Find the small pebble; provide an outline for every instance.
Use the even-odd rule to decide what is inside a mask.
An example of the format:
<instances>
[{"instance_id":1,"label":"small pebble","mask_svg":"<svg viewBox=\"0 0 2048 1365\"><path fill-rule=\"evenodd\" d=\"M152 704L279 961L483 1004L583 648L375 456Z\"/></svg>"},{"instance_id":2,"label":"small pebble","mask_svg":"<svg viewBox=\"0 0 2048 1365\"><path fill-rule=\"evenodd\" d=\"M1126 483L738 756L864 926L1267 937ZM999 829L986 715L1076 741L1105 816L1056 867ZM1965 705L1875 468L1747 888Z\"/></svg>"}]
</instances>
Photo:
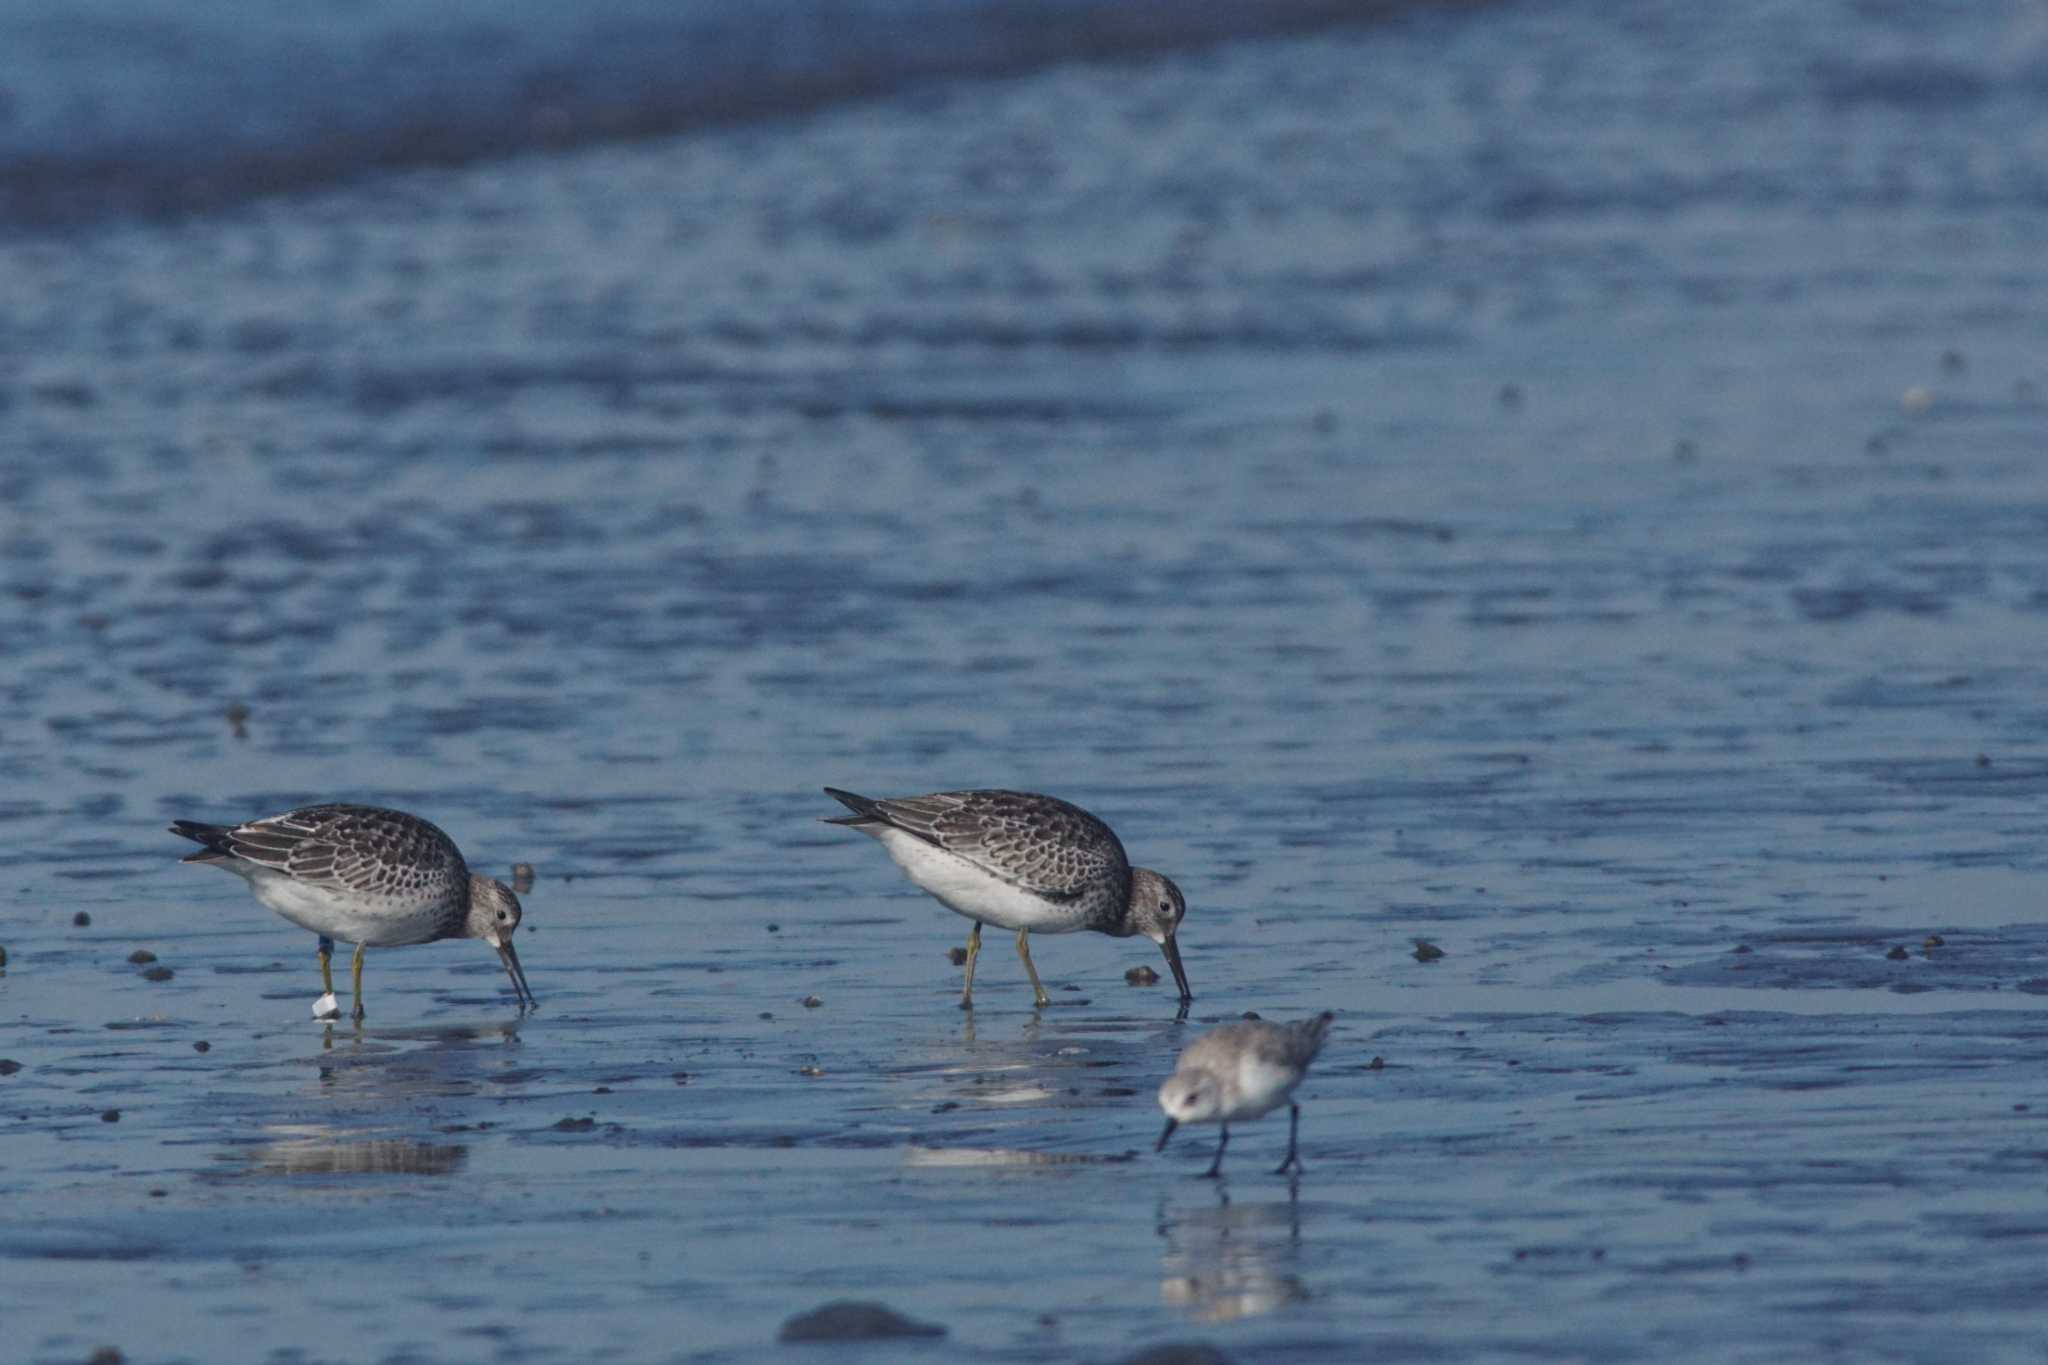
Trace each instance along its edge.
<instances>
[{"instance_id":1,"label":"small pebble","mask_svg":"<svg viewBox=\"0 0 2048 1365\"><path fill-rule=\"evenodd\" d=\"M1241 1019L1251 1021L1257 1021L1263 1018L1257 1011L1246 1011L1241 1014Z\"/></svg>"},{"instance_id":2,"label":"small pebble","mask_svg":"<svg viewBox=\"0 0 2048 1365\"><path fill-rule=\"evenodd\" d=\"M196 1041L192 1044L195 1052L203 1054L209 1052L211 1046L209 1041L200 1040Z\"/></svg>"},{"instance_id":3,"label":"small pebble","mask_svg":"<svg viewBox=\"0 0 2048 1365\"><path fill-rule=\"evenodd\" d=\"M948 950L947 956L953 966L964 966L967 956L965 947L955 947Z\"/></svg>"},{"instance_id":4,"label":"small pebble","mask_svg":"<svg viewBox=\"0 0 2048 1365\"><path fill-rule=\"evenodd\" d=\"M246 721L250 718L250 710L240 702L228 706L224 715L231 727L232 737L239 739L247 739Z\"/></svg>"},{"instance_id":5,"label":"small pebble","mask_svg":"<svg viewBox=\"0 0 2048 1365\"><path fill-rule=\"evenodd\" d=\"M1942 352L1940 359L1940 367L1943 372L1949 374L1956 374L1962 372L1966 367L1966 361L1962 352L1955 349L1950 349Z\"/></svg>"},{"instance_id":6,"label":"small pebble","mask_svg":"<svg viewBox=\"0 0 2048 1365\"><path fill-rule=\"evenodd\" d=\"M798 1074L808 1078L818 1078L826 1074L822 1068L814 1065L808 1065L799 1069Z\"/></svg>"},{"instance_id":7,"label":"small pebble","mask_svg":"<svg viewBox=\"0 0 2048 1365\"><path fill-rule=\"evenodd\" d=\"M1934 948L1944 946L1945 940L1940 934L1932 934L1923 939L1923 948Z\"/></svg>"},{"instance_id":8,"label":"small pebble","mask_svg":"<svg viewBox=\"0 0 2048 1365\"><path fill-rule=\"evenodd\" d=\"M1889 960L1902 961L1909 959L1909 954L1905 946L1895 946L1885 955Z\"/></svg>"},{"instance_id":9,"label":"small pebble","mask_svg":"<svg viewBox=\"0 0 2048 1365\"><path fill-rule=\"evenodd\" d=\"M512 865L511 872L513 888L516 893L524 894L532 889L535 877L535 872L532 864L525 862L518 862Z\"/></svg>"},{"instance_id":10,"label":"small pebble","mask_svg":"<svg viewBox=\"0 0 2048 1365\"><path fill-rule=\"evenodd\" d=\"M1992 761L1987 754L1979 753L1976 757L1975 762L1977 767L1981 769L1991 767Z\"/></svg>"},{"instance_id":11,"label":"small pebble","mask_svg":"<svg viewBox=\"0 0 2048 1365\"><path fill-rule=\"evenodd\" d=\"M1124 976L1127 983L1136 986L1154 986L1160 979L1159 974L1148 965L1141 965L1128 969Z\"/></svg>"},{"instance_id":12,"label":"small pebble","mask_svg":"<svg viewBox=\"0 0 2048 1365\"><path fill-rule=\"evenodd\" d=\"M92 922L90 915L86 912L81 911L74 914L72 921L73 927L88 927Z\"/></svg>"},{"instance_id":13,"label":"small pebble","mask_svg":"<svg viewBox=\"0 0 2048 1365\"><path fill-rule=\"evenodd\" d=\"M1675 461L1684 464L1696 463L1698 457L1698 448L1695 442L1689 439L1682 438L1674 444L1672 455Z\"/></svg>"},{"instance_id":14,"label":"small pebble","mask_svg":"<svg viewBox=\"0 0 2048 1365\"><path fill-rule=\"evenodd\" d=\"M1914 385L1905 389L1901 396L1901 407L1909 413L1923 413L1931 409L1935 403L1935 396L1932 390L1924 386Z\"/></svg>"},{"instance_id":15,"label":"small pebble","mask_svg":"<svg viewBox=\"0 0 2048 1365\"><path fill-rule=\"evenodd\" d=\"M13 1075L23 1069L20 1062L10 1059L0 1058L0 1077Z\"/></svg>"},{"instance_id":16,"label":"small pebble","mask_svg":"<svg viewBox=\"0 0 2048 1365\"><path fill-rule=\"evenodd\" d=\"M0 947L0 969L4 969L8 960L7 953L4 947Z\"/></svg>"},{"instance_id":17,"label":"small pebble","mask_svg":"<svg viewBox=\"0 0 2048 1365\"><path fill-rule=\"evenodd\" d=\"M679 1071L672 1074L672 1078L677 1085L684 1085L688 1083L690 1076L688 1072L684 1071Z\"/></svg>"},{"instance_id":18,"label":"small pebble","mask_svg":"<svg viewBox=\"0 0 2048 1365\"><path fill-rule=\"evenodd\" d=\"M155 1198L162 1198L167 1197L168 1191L162 1188L154 1188L148 1191L148 1197Z\"/></svg>"},{"instance_id":19,"label":"small pebble","mask_svg":"<svg viewBox=\"0 0 2048 1365\"><path fill-rule=\"evenodd\" d=\"M595 1118L584 1117L582 1118L564 1118L553 1125L554 1130L566 1132L585 1132L593 1130L596 1126Z\"/></svg>"},{"instance_id":20,"label":"small pebble","mask_svg":"<svg viewBox=\"0 0 2048 1365\"><path fill-rule=\"evenodd\" d=\"M834 1342L944 1336L948 1331L945 1327L913 1320L878 1302L866 1301L836 1301L788 1319L777 1334L782 1342Z\"/></svg>"},{"instance_id":21,"label":"small pebble","mask_svg":"<svg viewBox=\"0 0 2048 1365\"><path fill-rule=\"evenodd\" d=\"M780 928L779 923L773 922L769 922L766 926L766 931L771 934L780 933Z\"/></svg>"},{"instance_id":22,"label":"small pebble","mask_svg":"<svg viewBox=\"0 0 2048 1365\"><path fill-rule=\"evenodd\" d=\"M813 1009L821 1007L824 1002L818 997L814 995L806 995L799 1002L803 1007Z\"/></svg>"},{"instance_id":23,"label":"small pebble","mask_svg":"<svg viewBox=\"0 0 2048 1365\"><path fill-rule=\"evenodd\" d=\"M103 1123L118 1123L121 1118L121 1112L117 1109L109 1109L102 1112L99 1117Z\"/></svg>"},{"instance_id":24,"label":"small pebble","mask_svg":"<svg viewBox=\"0 0 2048 1365\"><path fill-rule=\"evenodd\" d=\"M160 965L149 967L141 973L144 979L154 982L168 981L175 976L173 969Z\"/></svg>"},{"instance_id":25,"label":"small pebble","mask_svg":"<svg viewBox=\"0 0 2048 1365\"><path fill-rule=\"evenodd\" d=\"M1413 956L1416 961L1423 963L1428 963L1436 961L1445 955L1444 950L1425 940L1417 938L1413 940L1414 946Z\"/></svg>"},{"instance_id":26,"label":"small pebble","mask_svg":"<svg viewBox=\"0 0 2048 1365\"><path fill-rule=\"evenodd\" d=\"M1497 401L1500 407L1505 410L1519 410L1524 404L1524 395L1522 389L1515 384L1505 384L1498 390Z\"/></svg>"},{"instance_id":27,"label":"small pebble","mask_svg":"<svg viewBox=\"0 0 2048 1365\"><path fill-rule=\"evenodd\" d=\"M1375 1055L1367 1065L1366 1069L1376 1071L1384 1069L1385 1063L1382 1056Z\"/></svg>"},{"instance_id":28,"label":"small pebble","mask_svg":"<svg viewBox=\"0 0 2048 1365\"><path fill-rule=\"evenodd\" d=\"M144 965L158 961L156 954L146 950L138 949L128 955L127 961L132 964L139 965Z\"/></svg>"},{"instance_id":29,"label":"small pebble","mask_svg":"<svg viewBox=\"0 0 2048 1365\"><path fill-rule=\"evenodd\" d=\"M1753 951L1749 945L1743 944L1738 944L1730 951L1734 954L1740 955L1749 954Z\"/></svg>"},{"instance_id":30,"label":"small pebble","mask_svg":"<svg viewBox=\"0 0 2048 1365\"><path fill-rule=\"evenodd\" d=\"M87 1359L86 1365L125 1365L125 1358L122 1352L112 1346L97 1347Z\"/></svg>"},{"instance_id":31,"label":"small pebble","mask_svg":"<svg viewBox=\"0 0 2048 1365\"><path fill-rule=\"evenodd\" d=\"M597 1094L613 1094L612 1087L601 1085L594 1088L592 1093Z\"/></svg>"}]
</instances>

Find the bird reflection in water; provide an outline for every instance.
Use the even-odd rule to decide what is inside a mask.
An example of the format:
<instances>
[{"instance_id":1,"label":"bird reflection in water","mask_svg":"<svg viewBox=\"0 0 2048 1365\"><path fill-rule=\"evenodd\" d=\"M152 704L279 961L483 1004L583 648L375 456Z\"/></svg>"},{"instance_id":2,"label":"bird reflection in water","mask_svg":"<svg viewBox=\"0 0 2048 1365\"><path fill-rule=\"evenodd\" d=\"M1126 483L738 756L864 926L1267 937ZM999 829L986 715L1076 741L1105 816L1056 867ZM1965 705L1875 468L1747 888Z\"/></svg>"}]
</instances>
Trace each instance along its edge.
<instances>
[{"instance_id":1,"label":"bird reflection in water","mask_svg":"<svg viewBox=\"0 0 2048 1365\"><path fill-rule=\"evenodd\" d=\"M1234 1204L1220 1187L1216 1206L1171 1207L1162 1200L1155 1229L1165 1244L1161 1257L1161 1299L1201 1322L1222 1322L1261 1315L1310 1297L1297 1273L1301 1250L1301 1214L1292 1183L1286 1201Z\"/></svg>"},{"instance_id":2,"label":"bird reflection in water","mask_svg":"<svg viewBox=\"0 0 2048 1365\"><path fill-rule=\"evenodd\" d=\"M281 1126L269 1130L276 1138L232 1154L232 1159L242 1164L242 1174L255 1176L312 1177L346 1175L447 1175L460 1170L467 1160L468 1147L458 1144L438 1144L399 1138L367 1138L343 1135L340 1130L317 1126Z\"/></svg>"}]
</instances>

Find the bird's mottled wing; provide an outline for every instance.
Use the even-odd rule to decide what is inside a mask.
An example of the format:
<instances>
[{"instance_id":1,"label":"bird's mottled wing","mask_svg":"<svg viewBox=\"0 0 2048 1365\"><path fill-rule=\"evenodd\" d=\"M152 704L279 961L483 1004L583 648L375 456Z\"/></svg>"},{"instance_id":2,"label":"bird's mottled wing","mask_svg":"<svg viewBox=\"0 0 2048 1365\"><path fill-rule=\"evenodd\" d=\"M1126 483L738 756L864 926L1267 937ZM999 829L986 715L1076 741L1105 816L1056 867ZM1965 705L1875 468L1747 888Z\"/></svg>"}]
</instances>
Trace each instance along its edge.
<instances>
[{"instance_id":1,"label":"bird's mottled wing","mask_svg":"<svg viewBox=\"0 0 2048 1365\"><path fill-rule=\"evenodd\" d=\"M1052 899L1076 898L1107 878L1127 880L1130 866L1119 840L1107 825L1081 808L1048 796L1003 790L971 790L878 800L875 805L891 823L973 863L1009 883Z\"/></svg>"},{"instance_id":2,"label":"bird's mottled wing","mask_svg":"<svg viewBox=\"0 0 2048 1365\"><path fill-rule=\"evenodd\" d=\"M293 858L326 817L329 808L309 807L285 812L278 815L247 822L228 831L226 838L227 849L237 858L293 876L301 875L292 868Z\"/></svg>"},{"instance_id":3,"label":"bird's mottled wing","mask_svg":"<svg viewBox=\"0 0 2048 1365\"><path fill-rule=\"evenodd\" d=\"M240 826L229 835L234 854L307 883L333 885L361 893L439 895L466 878L466 870L455 846L442 831L428 822L401 812L355 805L326 805L301 808Z\"/></svg>"},{"instance_id":4,"label":"bird's mottled wing","mask_svg":"<svg viewBox=\"0 0 2048 1365\"><path fill-rule=\"evenodd\" d=\"M424 820L399 812L354 807L339 812L319 826L304 845L309 871L327 866L332 879L354 891L379 895L437 897L467 881L467 871L458 850L443 832Z\"/></svg>"}]
</instances>

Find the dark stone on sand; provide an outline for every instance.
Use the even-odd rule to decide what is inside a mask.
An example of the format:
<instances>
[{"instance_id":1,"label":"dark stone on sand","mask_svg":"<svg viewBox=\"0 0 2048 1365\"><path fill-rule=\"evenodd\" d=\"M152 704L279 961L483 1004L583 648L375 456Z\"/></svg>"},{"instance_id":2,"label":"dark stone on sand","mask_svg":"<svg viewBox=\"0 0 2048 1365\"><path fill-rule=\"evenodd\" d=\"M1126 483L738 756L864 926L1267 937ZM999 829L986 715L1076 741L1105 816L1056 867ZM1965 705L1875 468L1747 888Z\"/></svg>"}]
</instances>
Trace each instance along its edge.
<instances>
[{"instance_id":1,"label":"dark stone on sand","mask_svg":"<svg viewBox=\"0 0 2048 1365\"><path fill-rule=\"evenodd\" d=\"M965 948L961 947L955 947L948 950L947 956L951 964L955 966L964 966L967 956Z\"/></svg>"},{"instance_id":2,"label":"dark stone on sand","mask_svg":"<svg viewBox=\"0 0 2048 1365\"><path fill-rule=\"evenodd\" d=\"M791 1318L784 1323L777 1336L782 1342L837 1342L902 1338L933 1338L945 1336L948 1329L939 1325L914 1321L880 1303L869 1301L836 1301Z\"/></svg>"},{"instance_id":3,"label":"dark stone on sand","mask_svg":"<svg viewBox=\"0 0 2048 1365\"><path fill-rule=\"evenodd\" d=\"M585 1117L583 1118L565 1118L553 1125L554 1130L566 1132L586 1132L594 1130L596 1126L595 1118Z\"/></svg>"},{"instance_id":4,"label":"dark stone on sand","mask_svg":"<svg viewBox=\"0 0 2048 1365\"><path fill-rule=\"evenodd\" d=\"M94 1350L86 1361L86 1365L125 1365L125 1358L122 1352L115 1348L103 1346Z\"/></svg>"},{"instance_id":5,"label":"dark stone on sand","mask_svg":"<svg viewBox=\"0 0 2048 1365\"><path fill-rule=\"evenodd\" d=\"M1908 960L1909 956L1907 949L1903 945L1894 947L1885 955L1889 960L1898 961Z\"/></svg>"},{"instance_id":6,"label":"dark stone on sand","mask_svg":"<svg viewBox=\"0 0 2048 1365\"><path fill-rule=\"evenodd\" d=\"M1734 954L1739 955L1745 955L1750 954L1754 951L1748 944L1738 944L1730 951Z\"/></svg>"},{"instance_id":7,"label":"dark stone on sand","mask_svg":"<svg viewBox=\"0 0 2048 1365\"><path fill-rule=\"evenodd\" d=\"M7 953L4 947L0 947L0 968L4 968L7 964Z\"/></svg>"},{"instance_id":8,"label":"dark stone on sand","mask_svg":"<svg viewBox=\"0 0 2048 1365\"><path fill-rule=\"evenodd\" d=\"M1125 974L1126 983L1136 986L1154 986L1160 979L1158 973L1149 966L1141 964L1128 970Z\"/></svg>"},{"instance_id":9,"label":"dark stone on sand","mask_svg":"<svg viewBox=\"0 0 2048 1365\"><path fill-rule=\"evenodd\" d=\"M72 921L73 927L89 927L92 921L90 916L87 912L81 911L74 914Z\"/></svg>"},{"instance_id":10,"label":"dark stone on sand","mask_svg":"<svg viewBox=\"0 0 2048 1365\"><path fill-rule=\"evenodd\" d=\"M0 1058L0 1077L9 1076L17 1073L23 1069L22 1064L11 1059Z\"/></svg>"},{"instance_id":11,"label":"dark stone on sand","mask_svg":"<svg viewBox=\"0 0 2048 1365\"><path fill-rule=\"evenodd\" d=\"M1375 1055L1367 1065L1367 1069L1376 1071L1385 1069L1385 1062L1382 1056Z\"/></svg>"},{"instance_id":12,"label":"dark stone on sand","mask_svg":"<svg viewBox=\"0 0 2048 1365\"><path fill-rule=\"evenodd\" d=\"M172 979L175 975L174 970L164 966L158 965L149 967L141 973L144 979L154 982L160 982Z\"/></svg>"},{"instance_id":13,"label":"dark stone on sand","mask_svg":"<svg viewBox=\"0 0 2048 1365\"><path fill-rule=\"evenodd\" d=\"M195 1051L202 1054L210 1051L210 1043L206 1041L195 1041L192 1045Z\"/></svg>"},{"instance_id":14,"label":"dark stone on sand","mask_svg":"<svg viewBox=\"0 0 2048 1365\"><path fill-rule=\"evenodd\" d=\"M1118 1365L1234 1365L1233 1359L1218 1348L1205 1343L1168 1343L1146 1349L1123 1359Z\"/></svg>"},{"instance_id":15,"label":"dark stone on sand","mask_svg":"<svg viewBox=\"0 0 2048 1365\"><path fill-rule=\"evenodd\" d=\"M1424 939L1413 939L1414 947L1413 956L1417 962L1428 963L1436 961L1445 955L1444 950Z\"/></svg>"},{"instance_id":16,"label":"dark stone on sand","mask_svg":"<svg viewBox=\"0 0 2048 1365\"><path fill-rule=\"evenodd\" d=\"M822 999L814 995L806 995L799 1002L803 1007L813 1009L821 1007L823 1003Z\"/></svg>"},{"instance_id":17,"label":"dark stone on sand","mask_svg":"<svg viewBox=\"0 0 2048 1365\"><path fill-rule=\"evenodd\" d=\"M117 1109L109 1109L102 1112L99 1117L103 1123L118 1123L121 1118L121 1112Z\"/></svg>"},{"instance_id":18,"label":"dark stone on sand","mask_svg":"<svg viewBox=\"0 0 2048 1365\"><path fill-rule=\"evenodd\" d=\"M130 964L144 965L158 961L156 955L148 950L138 949L129 954L127 960Z\"/></svg>"},{"instance_id":19,"label":"dark stone on sand","mask_svg":"<svg viewBox=\"0 0 2048 1365\"><path fill-rule=\"evenodd\" d=\"M1932 934L1923 939L1923 948L1933 948L1945 946L1945 939L1940 934Z\"/></svg>"},{"instance_id":20,"label":"dark stone on sand","mask_svg":"<svg viewBox=\"0 0 2048 1365\"><path fill-rule=\"evenodd\" d=\"M773 934L780 932L780 927L778 923L771 922L766 925L766 932Z\"/></svg>"}]
</instances>

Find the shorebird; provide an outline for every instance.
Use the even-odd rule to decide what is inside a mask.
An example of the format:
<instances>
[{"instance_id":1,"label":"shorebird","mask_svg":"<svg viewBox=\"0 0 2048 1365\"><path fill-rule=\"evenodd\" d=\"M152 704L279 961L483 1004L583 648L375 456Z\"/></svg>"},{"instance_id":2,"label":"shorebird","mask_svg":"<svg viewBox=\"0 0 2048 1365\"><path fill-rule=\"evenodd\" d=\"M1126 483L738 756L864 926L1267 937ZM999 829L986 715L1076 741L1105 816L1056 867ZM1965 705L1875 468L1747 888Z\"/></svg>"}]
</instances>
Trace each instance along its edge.
<instances>
[{"instance_id":1,"label":"shorebird","mask_svg":"<svg viewBox=\"0 0 2048 1365\"><path fill-rule=\"evenodd\" d=\"M323 994L315 1015L325 1007L337 1012L330 964L334 940L356 943L351 972L354 999L352 1019L364 1019L361 978L364 948L409 945L456 937L480 938L496 950L509 975L522 1008L535 1003L512 942L523 913L516 895L500 881L468 871L457 846L436 825L404 812L357 805L311 805L229 827L177 819L169 830L204 846L180 862L216 865L245 878L260 901L289 921L317 934Z\"/></svg>"},{"instance_id":2,"label":"shorebird","mask_svg":"<svg viewBox=\"0 0 2048 1365\"><path fill-rule=\"evenodd\" d=\"M827 786L823 790L855 813L824 821L851 827L877 839L911 880L953 911L975 922L968 938L960 1009L971 1009L974 974L983 923L1017 932L1017 951L1030 978L1038 1008L1051 1005L1030 957L1027 934L1091 930L1120 938L1140 933L1160 946L1175 979L1183 1005L1193 999L1177 946L1177 931L1186 914L1185 899L1170 878L1149 869L1131 866L1117 837L1106 824L1083 809L1050 796L1003 790L969 790L876 800Z\"/></svg>"},{"instance_id":3,"label":"shorebird","mask_svg":"<svg viewBox=\"0 0 2048 1365\"><path fill-rule=\"evenodd\" d=\"M1322 1047L1335 1015L1328 1013L1286 1025L1252 1019L1221 1026L1197 1038L1182 1051L1174 1074L1162 1084L1157 1099L1168 1120L1154 1151L1161 1150L1180 1123L1217 1122L1223 1127L1214 1159L1205 1176L1218 1178L1231 1122L1257 1119L1286 1102L1290 1110L1290 1138L1287 1156L1273 1174L1301 1170L1297 1142L1300 1108L1290 1098Z\"/></svg>"}]
</instances>

